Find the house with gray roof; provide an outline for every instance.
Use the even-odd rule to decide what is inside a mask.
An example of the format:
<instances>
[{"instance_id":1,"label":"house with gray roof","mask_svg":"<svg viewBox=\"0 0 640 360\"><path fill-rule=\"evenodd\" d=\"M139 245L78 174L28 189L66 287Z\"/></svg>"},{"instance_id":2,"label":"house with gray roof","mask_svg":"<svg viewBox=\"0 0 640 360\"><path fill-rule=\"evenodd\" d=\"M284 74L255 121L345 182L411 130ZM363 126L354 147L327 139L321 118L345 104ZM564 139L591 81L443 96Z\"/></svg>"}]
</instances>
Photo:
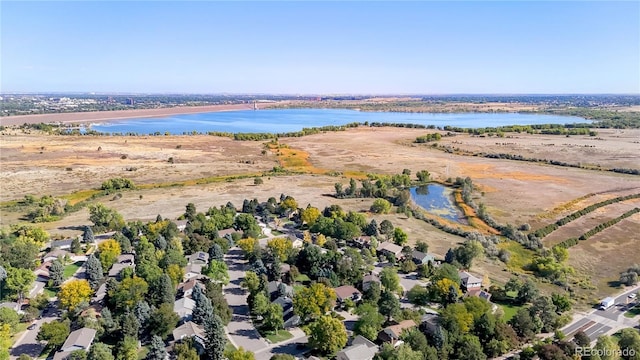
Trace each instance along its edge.
<instances>
[{"instance_id":1,"label":"house with gray roof","mask_svg":"<svg viewBox=\"0 0 640 360\"><path fill-rule=\"evenodd\" d=\"M190 321L192 316L193 309L195 308L195 301L186 297L182 298L174 302L174 311L179 317L181 321Z\"/></svg>"},{"instance_id":2,"label":"house with gray roof","mask_svg":"<svg viewBox=\"0 0 640 360\"><path fill-rule=\"evenodd\" d=\"M198 251L186 257L187 259L188 264L196 264L207 265L209 261L209 254L205 252L202 251Z\"/></svg>"},{"instance_id":3,"label":"house with gray roof","mask_svg":"<svg viewBox=\"0 0 640 360\"><path fill-rule=\"evenodd\" d=\"M205 343L206 335L204 330L202 326L194 323L190 321L188 321L173 330L172 334L175 342L179 342L189 338L193 338L195 347L199 354L204 353L205 347Z\"/></svg>"},{"instance_id":4,"label":"house with gray roof","mask_svg":"<svg viewBox=\"0 0 640 360\"><path fill-rule=\"evenodd\" d=\"M372 342L359 335L355 337L350 345L346 347L336 354L336 360L372 360L375 356L378 351L378 346Z\"/></svg>"},{"instance_id":5,"label":"house with gray roof","mask_svg":"<svg viewBox=\"0 0 640 360\"><path fill-rule=\"evenodd\" d=\"M482 279L475 276L467 272L463 271L458 273L461 280L461 284L462 288L466 291L470 291L474 289L480 289L482 286Z\"/></svg>"},{"instance_id":6,"label":"house with gray roof","mask_svg":"<svg viewBox=\"0 0 640 360\"><path fill-rule=\"evenodd\" d=\"M96 330L85 327L74 331L70 333L62 346L59 351L54 354L53 360L62 360L67 358L73 351L82 350L88 352L94 339L96 334Z\"/></svg>"},{"instance_id":7,"label":"house with gray roof","mask_svg":"<svg viewBox=\"0 0 640 360\"><path fill-rule=\"evenodd\" d=\"M280 305L283 309L283 313L284 327L285 329L294 327L300 324L300 317L294 313L293 308L293 302L291 298L285 296L281 296L272 302Z\"/></svg>"}]
</instances>

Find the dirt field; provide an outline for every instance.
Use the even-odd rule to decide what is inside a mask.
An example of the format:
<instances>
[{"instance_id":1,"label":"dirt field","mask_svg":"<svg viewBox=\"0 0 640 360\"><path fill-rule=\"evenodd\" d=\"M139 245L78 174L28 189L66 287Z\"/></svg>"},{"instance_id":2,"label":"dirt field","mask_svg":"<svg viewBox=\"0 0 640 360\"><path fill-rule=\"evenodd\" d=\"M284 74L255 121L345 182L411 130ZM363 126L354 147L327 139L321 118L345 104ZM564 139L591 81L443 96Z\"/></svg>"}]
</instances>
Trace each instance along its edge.
<instances>
[{"instance_id":1,"label":"dirt field","mask_svg":"<svg viewBox=\"0 0 640 360\"><path fill-rule=\"evenodd\" d=\"M285 193L295 197L302 208L309 204L320 208L336 203L348 210L366 211L372 200L355 199L339 200L332 197L335 182L348 183L348 175L328 176L328 172L362 176L367 173L394 174L408 168L414 173L426 168L436 180L470 176L479 189L475 201L485 203L490 213L498 222L517 224L530 223L534 229L590 204L609 198L640 191L640 178L636 176L523 162L456 155L434 149L427 144L412 144L415 138L429 131L422 129L360 127L342 132L333 132L297 138L281 138L279 144L289 146L267 151L263 141L243 142L211 136L75 137L16 133L0 137L0 201L20 199L27 195L65 195L74 191L98 188L103 181L115 177L131 178L136 184L160 184L230 175L255 175L279 165L309 174L264 178L264 184L255 187L252 178L198 185L146 189L122 192L122 198L114 201L111 196L98 200L122 213L126 220L152 220L157 214L174 219L183 212L187 203L192 202L201 210L231 202L239 206L245 198L262 200ZM640 161L636 143L640 130L625 130L624 136L614 131L602 132L598 141L576 135L569 138L529 135L503 140L514 143L510 151L525 149L533 156L554 155L553 159L570 162L586 158L591 162L611 163L619 160L616 166L637 167ZM619 271L640 259L637 252L625 251L626 247L638 242L639 220L637 214L570 250L570 262L591 277L597 286L616 277ZM429 243L431 251L441 256L463 239L442 232L423 222L397 214L383 215L407 231L411 244L422 238ZM630 203L605 208L573 223L560 231L572 233L574 227L588 227L619 215ZM72 214L57 222L42 225L53 234L70 235L76 234L66 226L88 224L88 213L85 209ZM457 141L470 148L503 152L503 146L495 145L496 139L458 136L443 141ZM489 274L493 280L504 281L511 275L500 262L482 260L476 266L475 271ZM14 223L25 214L2 208L0 212L0 224L4 226ZM597 151L579 144L595 144ZM546 144L556 141L551 152ZM569 235L559 231L557 236Z\"/></svg>"}]
</instances>

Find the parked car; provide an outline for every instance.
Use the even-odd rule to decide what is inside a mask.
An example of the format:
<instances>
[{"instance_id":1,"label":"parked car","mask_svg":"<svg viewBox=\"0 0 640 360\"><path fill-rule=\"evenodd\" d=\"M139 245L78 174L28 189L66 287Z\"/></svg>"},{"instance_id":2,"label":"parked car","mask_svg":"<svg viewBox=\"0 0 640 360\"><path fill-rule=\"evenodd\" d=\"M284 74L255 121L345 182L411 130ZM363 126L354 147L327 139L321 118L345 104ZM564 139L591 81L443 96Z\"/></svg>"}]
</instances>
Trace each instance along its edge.
<instances>
[{"instance_id":1,"label":"parked car","mask_svg":"<svg viewBox=\"0 0 640 360\"><path fill-rule=\"evenodd\" d=\"M635 293L633 293L628 296L630 299L635 299L637 296L637 294Z\"/></svg>"},{"instance_id":2,"label":"parked car","mask_svg":"<svg viewBox=\"0 0 640 360\"><path fill-rule=\"evenodd\" d=\"M36 328L37 327L37 323L34 323L30 325L27 328L28 330L32 330Z\"/></svg>"}]
</instances>

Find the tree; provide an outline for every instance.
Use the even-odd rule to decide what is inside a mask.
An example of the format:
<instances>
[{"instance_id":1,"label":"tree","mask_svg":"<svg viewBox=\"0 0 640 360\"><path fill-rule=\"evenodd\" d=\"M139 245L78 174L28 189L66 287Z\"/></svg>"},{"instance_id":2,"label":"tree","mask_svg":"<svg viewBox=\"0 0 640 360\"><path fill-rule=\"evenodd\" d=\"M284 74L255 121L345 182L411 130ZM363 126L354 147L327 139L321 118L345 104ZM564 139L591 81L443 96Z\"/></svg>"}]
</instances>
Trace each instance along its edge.
<instances>
[{"instance_id":1,"label":"tree","mask_svg":"<svg viewBox=\"0 0 640 360\"><path fill-rule=\"evenodd\" d=\"M168 354L165 349L165 344L161 337L154 335L152 337L148 352L144 360L167 360Z\"/></svg>"},{"instance_id":2,"label":"tree","mask_svg":"<svg viewBox=\"0 0 640 360\"><path fill-rule=\"evenodd\" d=\"M205 296L199 285L196 285L192 294L192 298L195 302L195 306L192 313L192 321L197 324L205 324L208 318L214 314L213 307L209 298Z\"/></svg>"},{"instance_id":3,"label":"tree","mask_svg":"<svg viewBox=\"0 0 640 360\"><path fill-rule=\"evenodd\" d=\"M421 170L416 173L417 178L419 182L425 182L429 181L430 173L426 170Z\"/></svg>"},{"instance_id":4,"label":"tree","mask_svg":"<svg viewBox=\"0 0 640 360\"><path fill-rule=\"evenodd\" d=\"M71 244L70 249L72 253L76 254L80 254L82 251L81 245L79 240L78 237L74 237Z\"/></svg>"},{"instance_id":5,"label":"tree","mask_svg":"<svg viewBox=\"0 0 640 360\"><path fill-rule=\"evenodd\" d=\"M618 360L620 357L620 347L616 341L610 336L603 335L598 338L594 347L594 349L598 354L602 354L600 357L601 360Z\"/></svg>"},{"instance_id":6,"label":"tree","mask_svg":"<svg viewBox=\"0 0 640 360\"><path fill-rule=\"evenodd\" d=\"M302 222L307 224L308 226L312 226L321 215L321 213L319 209L314 207L308 207L302 211L300 215Z\"/></svg>"},{"instance_id":7,"label":"tree","mask_svg":"<svg viewBox=\"0 0 640 360\"><path fill-rule=\"evenodd\" d=\"M99 285L103 278L103 269L100 260L95 257L92 253L87 259L85 266L87 279L93 289L97 289Z\"/></svg>"},{"instance_id":8,"label":"tree","mask_svg":"<svg viewBox=\"0 0 640 360\"><path fill-rule=\"evenodd\" d=\"M117 258L121 253L121 249L119 244L116 240L110 239L99 244L98 246L99 258L102 265L105 270L110 269L117 259Z\"/></svg>"},{"instance_id":9,"label":"tree","mask_svg":"<svg viewBox=\"0 0 640 360\"><path fill-rule=\"evenodd\" d=\"M408 291L407 296L410 303L419 306L426 305L429 300L429 294L428 290L424 287L416 284L413 288Z\"/></svg>"},{"instance_id":10,"label":"tree","mask_svg":"<svg viewBox=\"0 0 640 360\"><path fill-rule=\"evenodd\" d=\"M337 297L334 290L321 283L315 283L310 286L305 288L295 293L293 300L294 312L303 319L316 318L327 313L335 304Z\"/></svg>"},{"instance_id":11,"label":"tree","mask_svg":"<svg viewBox=\"0 0 640 360\"><path fill-rule=\"evenodd\" d=\"M354 332L359 335L361 335L370 340L375 341L385 319L383 315L382 316L374 304L364 303L356 308L356 313L359 317L354 326Z\"/></svg>"},{"instance_id":12,"label":"tree","mask_svg":"<svg viewBox=\"0 0 640 360\"><path fill-rule=\"evenodd\" d=\"M41 341L47 341L48 346L52 348L57 348L62 345L68 336L70 332L70 323L67 321L54 321L42 324L38 333L36 340Z\"/></svg>"},{"instance_id":13,"label":"tree","mask_svg":"<svg viewBox=\"0 0 640 360\"><path fill-rule=\"evenodd\" d=\"M402 289L400 285L400 279L395 268L389 266L384 268L380 273L380 279L381 283L384 287L384 289L392 292L396 292Z\"/></svg>"},{"instance_id":14,"label":"tree","mask_svg":"<svg viewBox=\"0 0 640 360\"><path fill-rule=\"evenodd\" d=\"M474 259L481 255L484 250L482 245L479 241L475 240L467 240L463 245L459 247L454 250L455 258L462 266L467 269L471 268Z\"/></svg>"},{"instance_id":15,"label":"tree","mask_svg":"<svg viewBox=\"0 0 640 360\"><path fill-rule=\"evenodd\" d=\"M458 354L458 359L465 360L484 360L488 357L483 353L483 349L477 336L469 335L465 335L460 343L460 345L457 350Z\"/></svg>"},{"instance_id":16,"label":"tree","mask_svg":"<svg viewBox=\"0 0 640 360\"><path fill-rule=\"evenodd\" d=\"M259 276L254 272L251 271L247 271L243 280L241 283L241 287L244 289L249 290L247 291L251 294L255 294L260 290L261 284Z\"/></svg>"},{"instance_id":17,"label":"tree","mask_svg":"<svg viewBox=\"0 0 640 360\"><path fill-rule=\"evenodd\" d=\"M389 290L385 290L381 295L380 299L378 303L379 310L381 314L387 317L387 321L398 314L400 310L400 304L398 299L394 293Z\"/></svg>"},{"instance_id":18,"label":"tree","mask_svg":"<svg viewBox=\"0 0 640 360\"><path fill-rule=\"evenodd\" d=\"M226 355L227 360L255 360L255 356L254 356L253 352L247 351L242 347L238 347L240 348L229 351L225 352L225 357Z\"/></svg>"},{"instance_id":19,"label":"tree","mask_svg":"<svg viewBox=\"0 0 640 360\"><path fill-rule=\"evenodd\" d=\"M277 336L278 330L284 328L283 309L279 304L274 303L270 303L267 307L267 309L263 316L263 322L262 320L263 327L269 330L274 330Z\"/></svg>"},{"instance_id":20,"label":"tree","mask_svg":"<svg viewBox=\"0 0 640 360\"><path fill-rule=\"evenodd\" d=\"M125 225L123 217L116 211L112 209L105 207L102 203L97 203L97 204L89 206L89 210L90 214L89 220L94 223L94 228L98 231L104 231L109 230L120 231Z\"/></svg>"},{"instance_id":21,"label":"tree","mask_svg":"<svg viewBox=\"0 0 640 360\"><path fill-rule=\"evenodd\" d=\"M83 232L82 238L84 243L91 244L92 244L96 241L95 240L94 234L90 226L85 226Z\"/></svg>"},{"instance_id":22,"label":"tree","mask_svg":"<svg viewBox=\"0 0 640 360\"><path fill-rule=\"evenodd\" d=\"M210 360L224 360L224 351L226 344L226 335L220 318L214 314L213 316L209 317L204 325L206 337L205 340L205 353Z\"/></svg>"},{"instance_id":23,"label":"tree","mask_svg":"<svg viewBox=\"0 0 640 360\"><path fill-rule=\"evenodd\" d=\"M384 219L380 224L380 233L386 235L392 234L394 227L391 221Z\"/></svg>"},{"instance_id":24,"label":"tree","mask_svg":"<svg viewBox=\"0 0 640 360\"><path fill-rule=\"evenodd\" d=\"M416 242L415 249L416 250L425 253L429 252L428 251L428 245L425 241L419 240Z\"/></svg>"},{"instance_id":25,"label":"tree","mask_svg":"<svg viewBox=\"0 0 640 360\"><path fill-rule=\"evenodd\" d=\"M121 283L118 286L116 290L109 294L115 303L117 308L124 309L128 307L133 307L138 302L144 299L148 291L148 285L145 280L137 276L123 279Z\"/></svg>"},{"instance_id":26,"label":"tree","mask_svg":"<svg viewBox=\"0 0 640 360\"><path fill-rule=\"evenodd\" d=\"M223 261L224 259L224 253L220 245L216 243L215 242L209 250L209 252L210 260L215 261Z\"/></svg>"},{"instance_id":27,"label":"tree","mask_svg":"<svg viewBox=\"0 0 640 360\"><path fill-rule=\"evenodd\" d=\"M574 334L574 340L578 346L585 347L589 346L591 342L590 338L588 336L584 331L580 330Z\"/></svg>"},{"instance_id":28,"label":"tree","mask_svg":"<svg viewBox=\"0 0 640 360\"><path fill-rule=\"evenodd\" d=\"M127 311L124 315L120 317L121 323L121 333L126 337L138 338L140 330L142 327L138 319L133 312L130 312L127 308Z\"/></svg>"},{"instance_id":29,"label":"tree","mask_svg":"<svg viewBox=\"0 0 640 360\"><path fill-rule=\"evenodd\" d=\"M280 261L286 261L293 247L291 239L285 238L275 238L267 241L267 247L271 252L274 256L278 257Z\"/></svg>"},{"instance_id":30,"label":"tree","mask_svg":"<svg viewBox=\"0 0 640 360\"><path fill-rule=\"evenodd\" d=\"M176 360L200 360L197 350L193 346L193 340L188 338L180 342L175 343L173 352L176 357Z\"/></svg>"},{"instance_id":31,"label":"tree","mask_svg":"<svg viewBox=\"0 0 640 360\"><path fill-rule=\"evenodd\" d=\"M61 285L64 281L64 267L62 263L57 259L51 263L51 264L49 268L49 277L51 281L53 286L57 287Z\"/></svg>"},{"instance_id":32,"label":"tree","mask_svg":"<svg viewBox=\"0 0 640 360\"><path fill-rule=\"evenodd\" d=\"M169 275L163 274L154 284L152 291L152 297L156 304L168 303L173 304L175 300L175 289L173 285L172 280Z\"/></svg>"},{"instance_id":33,"label":"tree","mask_svg":"<svg viewBox=\"0 0 640 360\"><path fill-rule=\"evenodd\" d=\"M532 339L541 330L543 325L541 321L532 317L528 309L524 308L520 308L516 314L509 322L515 331L521 338L528 339Z\"/></svg>"},{"instance_id":34,"label":"tree","mask_svg":"<svg viewBox=\"0 0 640 360\"><path fill-rule=\"evenodd\" d=\"M2 292L4 285L4 283L7 278L7 272L5 268L1 265L0 266L0 299L2 299Z\"/></svg>"},{"instance_id":35,"label":"tree","mask_svg":"<svg viewBox=\"0 0 640 360\"><path fill-rule=\"evenodd\" d=\"M319 318L309 326L310 332L309 341L309 345L313 348L325 354L332 354L343 348L347 342L347 332L341 320L325 315Z\"/></svg>"},{"instance_id":36,"label":"tree","mask_svg":"<svg viewBox=\"0 0 640 360\"><path fill-rule=\"evenodd\" d=\"M383 214L389 213L389 212L391 208L391 204L390 202L386 200L381 198L376 198L370 208L370 211L374 213Z\"/></svg>"},{"instance_id":37,"label":"tree","mask_svg":"<svg viewBox=\"0 0 640 360\"><path fill-rule=\"evenodd\" d=\"M539 291L534 283L531 279L527 279L518 290L518 293L516 297L516 300L521 303L526 303L531 301L538 296Z\"/></svg>"},{"instance_id":38,"label":"tree","mask_svg":"<svg viewBox=\"0 0 640 360\"><path fill-rule=\"evenodd\" d=\"M110 349L106 344L100 342L96 342L91 345L89 352L87 356L87 360L114 360L114 357Z\"/></svg>"},{"instance_id":39,"label":"tree","mask_svg":"<svg viewBox=\"0 0 640 360\"><path fill-rule=\"evenodd\" d=\"M117 353L116 360L138 360L138 342L136 338L129 336L125 336L121 342L117 346Z\"/></svg>"},{"instance_id":40,"label":"tree","mask_svg":"<svg viewBox=\"0 0 640 360\"><path fill-rule=\"evenodd\" d=\"M5 261L3 262L10 267L25 269L34 269L35 265L34 259L36 259L41 247L39 243L30 238L24 236L20 236L9 246L2 246L2 256Z\"/></svg>"},{"instance_id":41,"label":"tree","mask_svg":"<svg viewBox=\"0 0 640 360\"><path fill-rule=\"evenodd\" d=\"M18 313L14 310L10 308L6 307L2 307L1 309L0 307L0 323L4 324L8 324L14 332L16 330L16 326L18 325L20 321L20 317Z\"/></svg>"},{"instance_id":42,"label":"tree","mask_svg":"<svg viewBox=\"0 0 640 360\"><path fill-rule=\"evenodd\" d=\"M21 268L7 267L7 276L5 281L5 285L7 289L16 293L17 293L19 299L22 299L25 293L30 289L32 284L35 280L35 274L30 270Z\"/></svg>"},{"instance_id":43,"label":"tree","mask_svg":"<svg viewBox=\"0 0 640 360\"><path fill-rule=\"evenodd\" d=\"M215 282L220 283L225 285L229 283L229 277L227 265L222 261L212 260L209 264L205 271L206 275L210 278Z\"/></svg>"},{"instance_id":44,"label":"tree","mask_svg":"<svg viewBox=\"0 0 640 360\"><path fill-rule=\"evenodd\" d=\"M400 228L396 227L393 232L393 240L396 245L403 246L407 243L408 239L408 235Z\"/></svg>"},{"instance_id":45,"label":"tree","mask_svg":"<svg viewBox=\"0 0 640 360\"><path fill-rule=\"evenodd\" d=\"M374 282L369 283L369 287L363 292L363 298L364 300L373 304L377 304L381 295L381 287L380 283L374 281Z\"/></svg>"},{"instance_id":46,"label":"tree","mask_svg":"<svg viewBox=\"0 0 640 360\"><path fill-rule=\"evenodd\" d=\"M87 280L74 279L70 281L63 284L60 288L60 290L57 295L61 305L69 310L73 310L79 304L85 302L89 302L92 294L92 290Z\"/></svg>"},{"instance_id":47,"label":"tree","mask_svg":"<svg viewBox=\"0 0 640 360\"><path fill-rule=\"evenodd\" d=\"M637 330L630 328L626 328L621 331L620 338L618 342L620 349L628 349L627 352L629 353L628 360L640 360L640 334ZM630 355L631 351L632 349L635 355Z\"/></svg>"},{"instance_id":48,"label":"tree","mask_svg":"<svg viewBox=\"0 0 640 360\"><path fill-rule=\"evenodd\" d=\"M139 333L142 335L146 333L146 330L149 324L149 320L151 317L151 309L149 305L146 301L140 301L133 307L133 313L137 320L140 325Z\"/></svg>"},{"instance_id":49,"label":"tree","mask_svg":"<svg viewBox=\"0 0 640 360\"><path fill-rule=\"evenodd\" d=\"M11 335L12 333L9 325L4 323L0 323L0 359L4 360L8 360L10 358L9 351L10 346L11 348L12 342Z\"/></svg>"}]
</instances>

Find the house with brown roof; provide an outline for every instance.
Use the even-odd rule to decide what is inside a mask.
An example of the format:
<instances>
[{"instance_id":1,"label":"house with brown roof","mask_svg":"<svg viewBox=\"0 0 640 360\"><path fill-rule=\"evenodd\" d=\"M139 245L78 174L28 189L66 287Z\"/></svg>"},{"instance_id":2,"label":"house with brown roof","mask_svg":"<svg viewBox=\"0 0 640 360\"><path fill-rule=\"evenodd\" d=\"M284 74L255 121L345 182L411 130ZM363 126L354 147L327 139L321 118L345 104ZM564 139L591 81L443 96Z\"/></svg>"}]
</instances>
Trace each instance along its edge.
<instances>
[{"instance_id":1,"label":"house with brown roof","mask_svg":"<svg viewBox=\"0 0 640 360\"><path fill-rule=\"evenodd\" d=\"M334 288L337 298L337 305L343 304L345 300L350 299L355 302L361 300L362 296L361 292L354 287L349 285L345 285L335 288Z\"/></svg>"},{"instance_id":2,"label":"house with brown roof","mask_svg":"<svg viewBox=\"0 0 640 360\"><path fill-rule=\"evenodd\" d=\"M396 259L399 259L402 255L402 247L393 243L389 242L383 242L378 245L377 252L384 255L390 254L394 255Z\"/></svg>"},{"instance_id":3,"label":"house with brown roof","mask_svg":"<svg viewBox=\"0 0 640 360\"><path fill-rule=\"evenodd\" d=\"M362 283L362 287L363 291L366 291L370 287L372 283L376 283L381 284L381 282L378 275L374 274L368 274L363 277Z\"/></svg>"},{"instance_id":4,"label":"house with brown roof","mask_svg":"<svg viewBox=\"0 0 640 360\"><path fill-rule=\"evenodd\" d=\"M395 347L401 345L402 341L399 339L404 331L413 328L417 326L413 320L404 320L397 324L389 326L380 331L378 335L378 339L382 342L387 342L391 343Z\"/></svg>"},{"instance_id":5,"label":"house with brown roof","mask_svg":"<svg viewBox=\"0 0 640 360\"><path fill-rule=\"evenodd\" d=\"M61 360L65 359L74 351L79 350L83 350L86 352L88 352L96 334L96 330L85 327L74 331L70 333L62 346L59 351L54 354L53 360Z\"/></svg>"},{"instance_id":6,"label":"house with brown roof","mask_svg":"<svg viewBox=\"0 0 640 360\"><path fill-rule=\"evenodd\" d=\"M181 294L181 297L188 297L190 298L192 294L195 287L200 285L201 289L205 289L204 288L197 278L192 278L182 283L178 286L178 293Z\"/></svg>"}]
</instances>

